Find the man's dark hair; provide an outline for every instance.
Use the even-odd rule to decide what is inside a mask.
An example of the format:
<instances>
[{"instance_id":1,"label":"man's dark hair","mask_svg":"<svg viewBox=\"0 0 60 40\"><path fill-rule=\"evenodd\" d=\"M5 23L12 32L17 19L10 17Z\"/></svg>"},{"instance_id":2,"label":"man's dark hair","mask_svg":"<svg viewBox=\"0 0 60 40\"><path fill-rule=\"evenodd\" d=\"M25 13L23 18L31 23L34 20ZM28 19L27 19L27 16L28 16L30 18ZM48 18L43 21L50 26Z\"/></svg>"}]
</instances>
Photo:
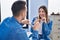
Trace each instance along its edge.
<instances>
[{"instance_id":1,"label":"man's dark hair","mask_svg":"<svg viewBox=\"0 0 60 40\"><path fill-rule=\"evenodd\" d=\"M24 9L25 9L26 2L24 1L15 1L12 6L11 8L13 15L14 16L18 16L20 14L18 12Z\"/></svg>"}]
</instances>

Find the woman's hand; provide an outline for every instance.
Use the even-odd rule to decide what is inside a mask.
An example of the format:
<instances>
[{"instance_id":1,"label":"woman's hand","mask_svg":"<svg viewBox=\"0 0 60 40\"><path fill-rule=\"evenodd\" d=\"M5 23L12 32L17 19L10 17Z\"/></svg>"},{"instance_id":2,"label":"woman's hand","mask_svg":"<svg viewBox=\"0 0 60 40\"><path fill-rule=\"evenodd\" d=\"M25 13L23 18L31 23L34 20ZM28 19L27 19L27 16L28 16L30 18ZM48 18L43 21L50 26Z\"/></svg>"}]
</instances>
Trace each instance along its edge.
<instances>
[{"instance_id":1,"label":"woman's hand","mask_svg":"<svg viewBox=\"0 0 60 40\"><path fill-rule=\"evenodd\" d=\"M36 19L34 22L34 24L35 24L40 21L40 19Z\"/></svg>"},{"instance_id":2,"label":"woman's hand","mask_svg":"<svg viewBox=\"0 0 60 40\"><path fill-rule=\"evenodd\" d=\"M38 31L38 30L40 26L39 22L38 22L35 24L34 25L33 29Z\"/></svg>"},{"instance_id":3,"label":"woman's hand","mask_svg":"<svg viewBox=\"0 0 60 40\"><path fill-rule=\"evenodd\" d=\"M38 31L38 30L40 26L39 19L37 19L34 24L33 29Z\"/></svg>"},{"instance_id":4,"label":"woman's hand","mask_svg":"<svg viewBox=\"0 0 60 40\"><path fill-rule=\"evenodd\" d=\"M46 17L43 17L42 20L43 21L46 23Z\"/></svg>"}]
</instances>

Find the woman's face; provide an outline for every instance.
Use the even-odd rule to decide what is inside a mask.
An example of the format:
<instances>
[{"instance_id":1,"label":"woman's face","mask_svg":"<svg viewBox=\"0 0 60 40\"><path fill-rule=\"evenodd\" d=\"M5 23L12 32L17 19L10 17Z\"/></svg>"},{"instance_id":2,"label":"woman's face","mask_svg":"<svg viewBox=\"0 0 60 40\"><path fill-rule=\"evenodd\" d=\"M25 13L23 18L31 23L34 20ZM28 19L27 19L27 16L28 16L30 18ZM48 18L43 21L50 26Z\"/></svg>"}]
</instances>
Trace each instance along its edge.
<instances>
[{"instance_id":1,"label":"woman's face","mask_svg":"<svg viewBox=\"0 0 60 40\"><path fill-rule=\"evenodd\" d=\"M43 8L40 8L39 13L39 15L41 18L46 17L46 14Z\"/></svg>"}]
</instances>

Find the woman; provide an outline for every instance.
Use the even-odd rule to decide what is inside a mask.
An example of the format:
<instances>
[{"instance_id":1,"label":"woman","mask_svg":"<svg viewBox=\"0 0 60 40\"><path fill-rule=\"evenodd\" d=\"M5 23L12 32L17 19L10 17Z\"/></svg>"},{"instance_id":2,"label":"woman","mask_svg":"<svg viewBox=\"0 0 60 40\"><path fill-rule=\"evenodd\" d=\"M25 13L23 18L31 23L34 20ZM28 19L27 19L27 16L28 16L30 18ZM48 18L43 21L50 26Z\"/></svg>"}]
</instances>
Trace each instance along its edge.
<instances>
[{"instance_id":1,"label":"woman","mask_svg":"<svg viewBox=\"0 0 60 40\"><path fill-rule=\"evenodd\" d=\"M48 12L46 7L44 6L40 6L38 10L39 15L37 17L33 18L32 23L33 27L31 28L31 32L34 32L33 29L37 29L38 33L38 40L42 40L40 39L46 40L50 40L48 37L51 32L52 28L52 22L48 17ZM33 36L32 37L33 39Z\"/></svg>"}]
</instances>

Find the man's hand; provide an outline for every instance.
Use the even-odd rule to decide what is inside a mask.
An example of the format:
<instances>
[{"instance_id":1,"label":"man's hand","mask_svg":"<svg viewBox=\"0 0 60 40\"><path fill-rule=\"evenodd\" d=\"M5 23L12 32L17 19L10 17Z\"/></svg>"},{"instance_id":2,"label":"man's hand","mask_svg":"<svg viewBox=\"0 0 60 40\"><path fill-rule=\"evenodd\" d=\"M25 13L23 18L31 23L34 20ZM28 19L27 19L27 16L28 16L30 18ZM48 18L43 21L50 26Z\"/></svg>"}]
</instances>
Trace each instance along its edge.
<instances>
[{"instance_id":1,"label":"man's hand","mask_svg":"<svg viewBox=\"0 0 60 40\"><path fill-rule=\"evenodd\" d=\"M27 18L26 20L22 20L22 23L25 24L29 24L29 20Z\"/></svg>"}]
</instances>

